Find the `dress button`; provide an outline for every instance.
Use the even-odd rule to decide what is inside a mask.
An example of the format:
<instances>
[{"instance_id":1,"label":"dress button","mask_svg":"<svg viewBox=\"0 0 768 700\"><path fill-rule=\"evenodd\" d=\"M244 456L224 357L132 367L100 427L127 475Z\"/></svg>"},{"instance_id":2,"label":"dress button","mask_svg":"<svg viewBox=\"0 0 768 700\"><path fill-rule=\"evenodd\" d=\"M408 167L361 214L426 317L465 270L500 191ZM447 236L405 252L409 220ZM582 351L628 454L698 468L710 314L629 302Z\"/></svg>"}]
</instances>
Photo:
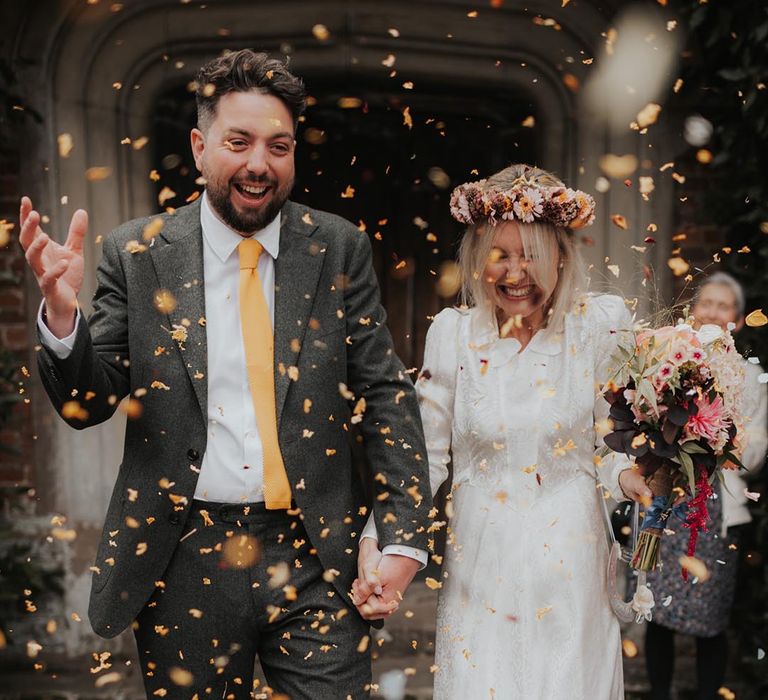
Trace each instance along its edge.
<instances>
[{"instance_id":1,"label":"dress button","mask_svg":"<svg viewBox=\"0 0 768 700\"><path fill-rule=\"evenodd\" d=\"M190 448L187 453L188 458L193 461L197 461L199 457L199 453L196 449Z\"/></svg>"},{"instance_id":2,"label":"dress button","mask_svg":"<svg viewBox=\"0 0 768 700\"><path fill-rule=\"evenodd\" d=\"M168 519L171 524L178 524L179 520L179 515L175 512L173 512L169 514Z\"/></svg>"}]
</instances>

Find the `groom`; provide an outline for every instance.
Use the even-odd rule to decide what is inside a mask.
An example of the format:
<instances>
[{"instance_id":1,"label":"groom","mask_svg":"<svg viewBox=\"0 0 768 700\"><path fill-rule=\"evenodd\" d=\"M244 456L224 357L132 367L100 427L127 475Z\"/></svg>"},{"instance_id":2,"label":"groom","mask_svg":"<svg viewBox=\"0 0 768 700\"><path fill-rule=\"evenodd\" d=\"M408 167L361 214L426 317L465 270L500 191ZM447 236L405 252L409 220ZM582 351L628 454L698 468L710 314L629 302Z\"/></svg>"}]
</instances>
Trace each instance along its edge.
<instances>
[{"instance_id":1,"label":"groom","mask_svg":"<svg viewBox=\"0 0 768 700\"><path fill-rule=\"evenodd\" d=\"M203 197L171 214L127 222L105 237L92 316L86 322L78 307L88 215L76 211L64 246L53 241L39 228L40 217L26 197L21 204L21 242L44 297L39 316L41 378L53 404L71 426L79 430L105 421L123 404L128 414L124 452L95 561L89 615L95 632L110 638L133 625L148 697L247 698L251 690L256 655L272 690L296 699L368 697L371 677L368 626L349 599L362 528L372 509L383 557L376 567L381 586L364 613L370 618L387 616L426 558L428 515L431 503L425 446L413 386L395 353L380 302L368 237L342 218L293 203L295 129L306 104L303 84L278 61L244 49L213 60L201 69L197 83L198 126L190 133L195 162L206 183ZM347 431L355 422L361 431L374 478L373 506L351 461Z\"/></svg>"}]
</instances>

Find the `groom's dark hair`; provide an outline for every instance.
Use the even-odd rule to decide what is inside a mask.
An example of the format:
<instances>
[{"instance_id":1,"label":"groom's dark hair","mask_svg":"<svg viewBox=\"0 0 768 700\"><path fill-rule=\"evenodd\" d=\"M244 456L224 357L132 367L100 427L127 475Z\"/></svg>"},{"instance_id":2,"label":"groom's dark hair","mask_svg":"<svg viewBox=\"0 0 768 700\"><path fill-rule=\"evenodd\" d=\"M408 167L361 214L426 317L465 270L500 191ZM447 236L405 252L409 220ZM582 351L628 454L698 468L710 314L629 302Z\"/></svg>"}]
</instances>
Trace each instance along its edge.
<instances>
[{"instance_id":1,"label":"groom's dark hair","mask_svg":"<svg viewBox=\"0 0 768 700\"><path fill-rule=\"evenodd\" d=\"M265 53L254 52L248 48L233 52L227 52L203 65L199 70L196 81L196 96L198 128L205 132L215 118L218 103L222 96L232 92L247 92L253 90L273 95L282 101L290 111L296 129L299 119L306 107L306 92L302 81L291 73L284 62L271 58Z\"/></svg>"}]
</instances>

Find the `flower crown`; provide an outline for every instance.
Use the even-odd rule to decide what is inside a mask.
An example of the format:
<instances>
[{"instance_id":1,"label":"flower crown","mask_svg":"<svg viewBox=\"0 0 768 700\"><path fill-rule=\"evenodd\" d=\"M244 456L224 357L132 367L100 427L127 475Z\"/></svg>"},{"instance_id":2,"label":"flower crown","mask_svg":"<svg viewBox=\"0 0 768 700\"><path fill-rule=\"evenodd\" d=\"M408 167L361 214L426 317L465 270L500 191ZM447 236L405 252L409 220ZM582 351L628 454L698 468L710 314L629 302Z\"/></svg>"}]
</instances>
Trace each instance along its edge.
<instances>
[{"instance_id":1,"label":"flower crown","mask_svg":"<svg viewBox=\"0 0 768 700\"><path fill-rule=\"evenodd\" d=\"M516 220L526 223L537 221L547 222L555 226L575 230L591 225L594 220L595 201L589 194L562 186L544 186L528 180L524 175L514 181L509 189L504 190L485 186L486 180L465 183L455 188L451 197L450 208L452 216L458 221L465 224L474 224L486 219L495 224L498 220Z\"/></svg>"}]
</instances>

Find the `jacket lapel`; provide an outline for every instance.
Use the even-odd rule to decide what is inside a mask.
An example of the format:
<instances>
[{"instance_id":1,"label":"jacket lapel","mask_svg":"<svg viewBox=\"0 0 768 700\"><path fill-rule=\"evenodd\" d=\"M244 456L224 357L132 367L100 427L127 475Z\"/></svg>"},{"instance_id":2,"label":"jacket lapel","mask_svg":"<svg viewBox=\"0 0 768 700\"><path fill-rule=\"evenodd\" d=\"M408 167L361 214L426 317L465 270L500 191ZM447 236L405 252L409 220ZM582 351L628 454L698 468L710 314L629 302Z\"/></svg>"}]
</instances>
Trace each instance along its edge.
<instances>
[{"instance_id":1,"label":"jacket lapel","mask_svg":"<svg viewBox=\"0 0 768 700\"><path fill-rule=\"evenodd\" d=\"M180 209L166 219L163 228L150 249L160 288L169 291L176 303L176 308L167 314L169 332L173 334L176 346L188 375L205 423L207 414L207 347L204 321L205 313L203 250L202 231L200 221L200 199L194 203Z\"/></svg>"},{"instance_id":2,"label":"jacket lapel","mask_svg":"<svg viewBox=\"0 0 768 700\"><path fill-rule=\"evenodd\" d=\"M311 237L318 227L312 220L308 209L290 201L282 209L282 218L279 253L275 263L275 327L274 331L276 406L279 425L291 381L288 368L297 366L301 346L315 299L316 291L325 258L326 242Z\"/></svg>"}]
</instances>

